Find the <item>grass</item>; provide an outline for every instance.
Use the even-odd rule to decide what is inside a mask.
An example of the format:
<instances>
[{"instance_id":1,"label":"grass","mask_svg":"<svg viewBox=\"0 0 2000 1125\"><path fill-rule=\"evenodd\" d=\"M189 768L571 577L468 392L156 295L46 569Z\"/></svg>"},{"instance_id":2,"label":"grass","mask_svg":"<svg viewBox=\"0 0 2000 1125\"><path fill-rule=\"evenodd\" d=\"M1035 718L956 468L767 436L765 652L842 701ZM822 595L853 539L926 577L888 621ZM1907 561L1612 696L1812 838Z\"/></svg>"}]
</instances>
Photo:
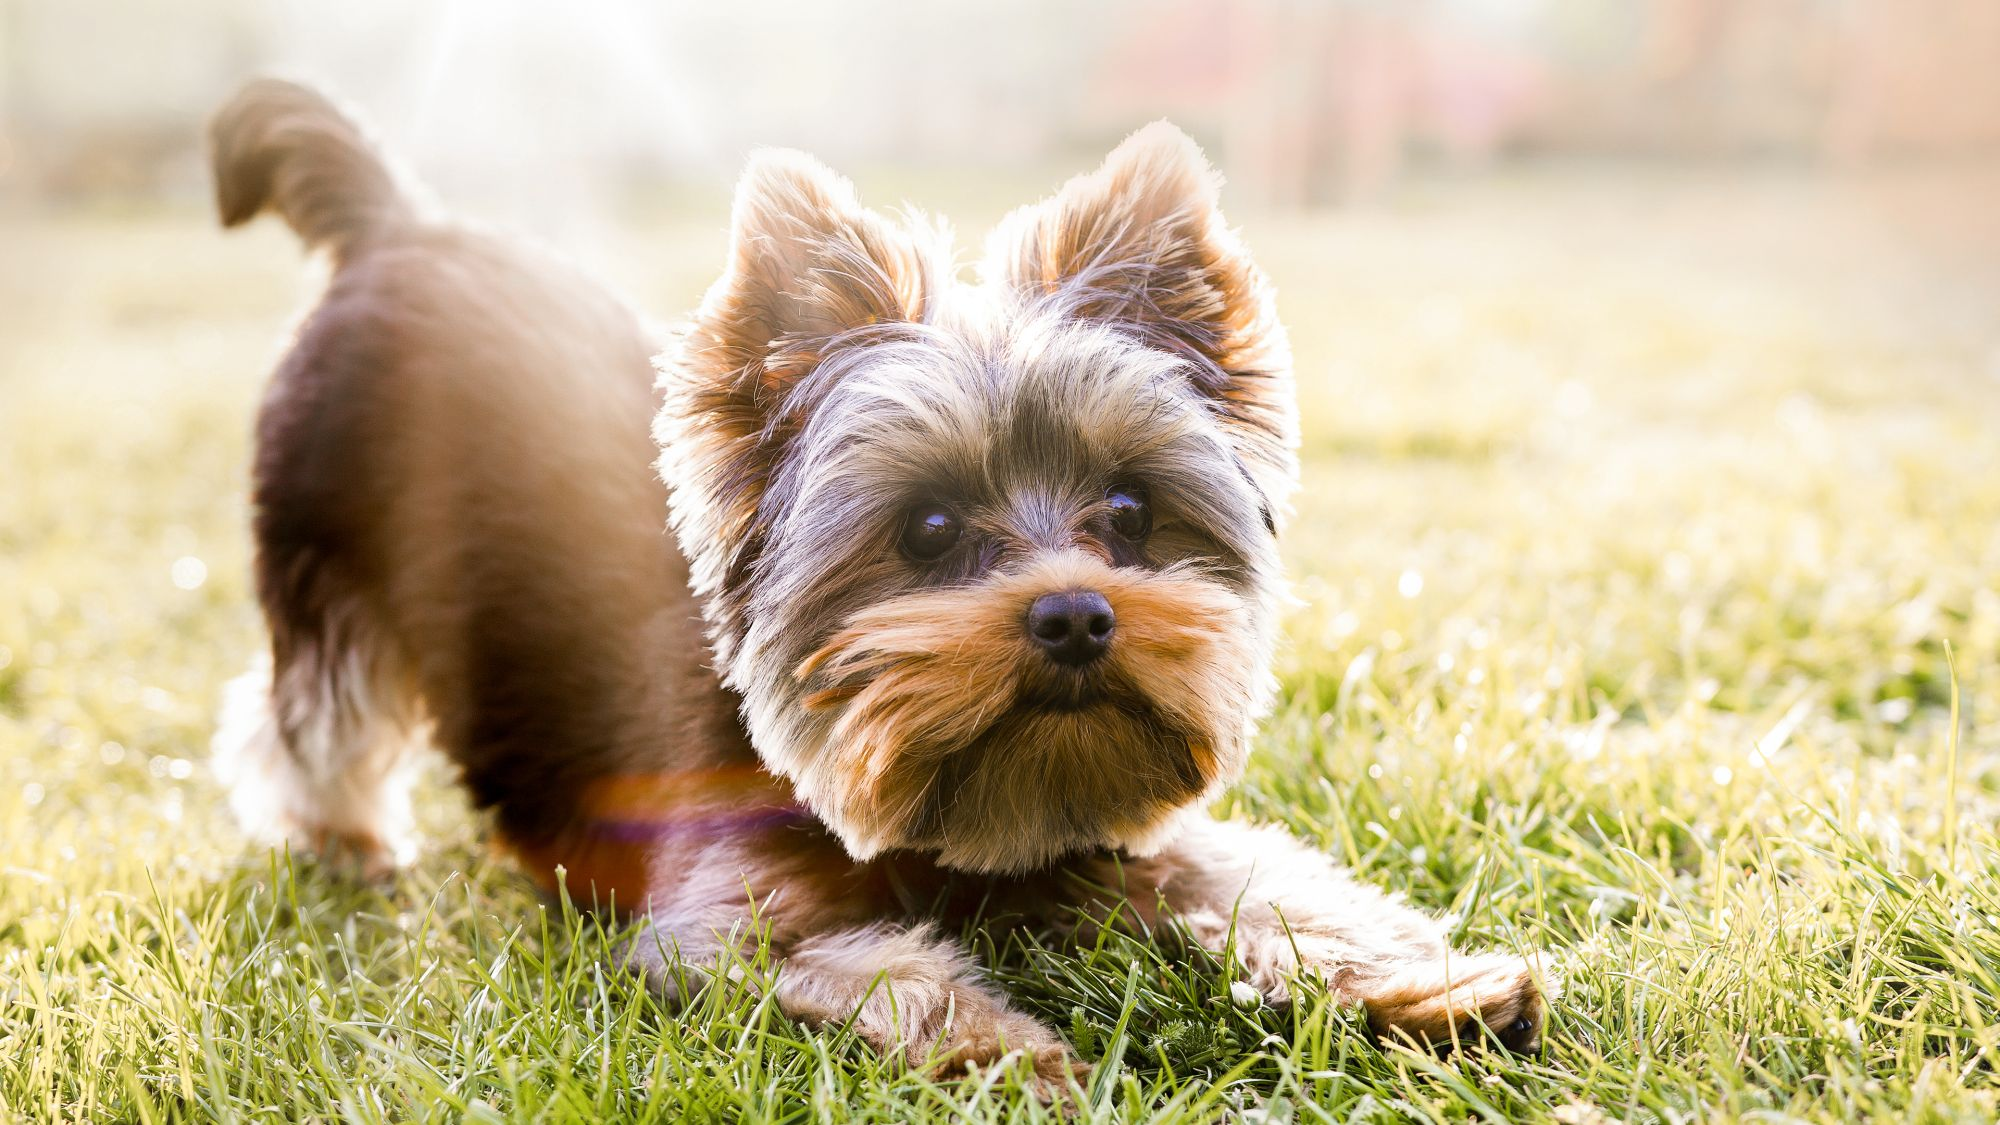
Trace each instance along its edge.
<instances>
[{"instance_id":1,"label":"grass","mask_svg":"<svg viewBox=\"0 0 2000 1125\"><path fill-rule=\"evenodd\" d=\"M1374 879L1451 918L1464 945L1551 949L1565 981L1544 1057L1439 1060L1369 1043L1352 1013L1313 995L1287 1012L1231 1003L1228 971L1169 933L1074 940L973 931L996 975L1100 1065L1071 1113L1085 1120L1981 1120L2000 1113L2000 449L1990 285L1885 240L1865 201L1779 175L1750 188L1696 178L1665 188L1577 173L1419 190L1393 212L1250 222L1295 334L1307 420L1307 483L1288 551L1301 603L1289 620L1283 700L1226 812L1286 824ZM438 770L425 789L426 855L390 888L366 889L243 844L204 763L213 700L261 643L246 579L246 418L280 328L303 294L289 238L274 229L223 239L194 211L18 223L0 267L0 1011L0 1117L28 1120L1055 1120L1009 1073L938 1083L883 1065L844 1034L809 1034L742 983L714 985L677 1010L602 967L608 936L596 920L542 901L499 859ZM717 256L720 200L686 222L648 221L608 268L662 314L691 302Z\"/></svg>"}]
</instances>

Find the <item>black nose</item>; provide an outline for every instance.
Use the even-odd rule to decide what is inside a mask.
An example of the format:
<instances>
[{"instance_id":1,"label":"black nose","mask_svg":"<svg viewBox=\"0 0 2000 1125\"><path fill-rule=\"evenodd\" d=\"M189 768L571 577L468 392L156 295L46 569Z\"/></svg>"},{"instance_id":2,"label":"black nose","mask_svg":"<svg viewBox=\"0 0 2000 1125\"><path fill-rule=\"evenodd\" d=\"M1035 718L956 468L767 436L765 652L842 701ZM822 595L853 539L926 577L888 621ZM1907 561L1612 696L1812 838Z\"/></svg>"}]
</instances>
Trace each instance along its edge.
<instances>
[{"instance_id":1,"label":"black nose","mask_svg":"<svg viewBox=\"0 0 2000 1125\"><path fill-rule=\"evenodd\" d=\"M1029 611L1027 624L1030 635L1053 661L1079 668L1102 656L1108 649L1115 625L1115 618L1109 602L1103 595L1094 591L1070 591L1043 595L1035 600Z\"/></svg>"}]
</instances>

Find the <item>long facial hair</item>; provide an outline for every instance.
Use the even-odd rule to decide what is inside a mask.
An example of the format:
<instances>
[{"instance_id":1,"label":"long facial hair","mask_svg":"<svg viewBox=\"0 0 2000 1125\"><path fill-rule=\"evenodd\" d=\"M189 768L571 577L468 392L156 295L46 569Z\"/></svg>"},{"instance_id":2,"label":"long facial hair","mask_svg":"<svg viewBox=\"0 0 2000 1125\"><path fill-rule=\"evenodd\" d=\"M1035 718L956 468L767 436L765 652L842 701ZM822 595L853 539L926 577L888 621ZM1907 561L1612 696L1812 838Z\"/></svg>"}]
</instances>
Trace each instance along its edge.
<instances>
[{"instance_id":1,"label":"long facial hair","mask_svg":"<svg viewBox=\"0 0 2000 1125\"><path fill-rule=\"evenodd\" d=\"M799 780L808 800L848 826L849 844L866 851L890 845L934 850L947 866L984 870L1029 868L1076 848L1138 842L1169 811L1197 800L1240 770L1247 743L1246 717L1261 689L1265 660L1249 609L1238 595L1188 566L1156 572L1111 566L1080 551L1053 553L973 585L901 595L863 609L798 669L807 709L833 714L828 747ZM1105 659L1080 670L1054 666L1030 643L1021 621L1037 596L1069 588L1102 592L1117 614L1117 642Z\"/></svg>"}]
</instances>

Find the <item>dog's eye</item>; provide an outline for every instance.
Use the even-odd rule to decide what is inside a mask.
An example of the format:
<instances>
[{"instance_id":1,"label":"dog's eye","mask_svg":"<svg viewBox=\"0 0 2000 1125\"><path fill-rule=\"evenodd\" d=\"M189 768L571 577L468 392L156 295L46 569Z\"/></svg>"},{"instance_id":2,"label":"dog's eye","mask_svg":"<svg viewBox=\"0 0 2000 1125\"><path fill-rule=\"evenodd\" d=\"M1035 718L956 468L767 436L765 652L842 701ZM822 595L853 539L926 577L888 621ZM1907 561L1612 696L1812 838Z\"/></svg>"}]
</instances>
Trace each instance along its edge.
<instances>
[{"instance_id":1,"label":"dog's eye","mask_svg":"<svg viewBox=\"0 0 2000 1125\"><path fill-rule=\"evenodd\" d=\"M922 561L937 559L952 549L961 538L962 524L956 513L946 505L927 503L912 508L906 517L901 540L903 548L912 558Z\"/></svg>"},{"instance_id":2,"label":"dog's eye","mask_svg":"<svg viewBox=\"0 0 2000 1125\"><path fill-rule=\"evenodd\" d=\"M1109 509L1112 529L1125 539L1135 541L1144 539L1151 530L1152 520L1145 490L1136 486L1113 487L1107 494L1106 503Z\"/></svg>"}]
</instances>

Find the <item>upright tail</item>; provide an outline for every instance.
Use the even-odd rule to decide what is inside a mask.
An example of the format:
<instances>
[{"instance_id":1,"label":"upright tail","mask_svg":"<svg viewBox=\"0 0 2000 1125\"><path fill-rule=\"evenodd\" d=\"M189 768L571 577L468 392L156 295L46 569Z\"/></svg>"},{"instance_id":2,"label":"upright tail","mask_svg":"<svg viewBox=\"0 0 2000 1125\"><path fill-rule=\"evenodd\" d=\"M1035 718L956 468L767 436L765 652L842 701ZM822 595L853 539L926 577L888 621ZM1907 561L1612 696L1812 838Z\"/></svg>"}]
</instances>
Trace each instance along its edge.
<instances>
[{"instance_id":1,"label":"upright tail","mask_svg":"<svg viewBox=\"0 0 2000 1125\"><path fill-rule=\"evenodd\" d=\"M338 256L376 230L411 219L413 210L389 167L360 127L318 91L279 79L259 78L240 89L210 122L209 139L220 218L226 228L243 224L269 208L283 218L310 248L329 247Z\"/></svg>"}]
</instances>

